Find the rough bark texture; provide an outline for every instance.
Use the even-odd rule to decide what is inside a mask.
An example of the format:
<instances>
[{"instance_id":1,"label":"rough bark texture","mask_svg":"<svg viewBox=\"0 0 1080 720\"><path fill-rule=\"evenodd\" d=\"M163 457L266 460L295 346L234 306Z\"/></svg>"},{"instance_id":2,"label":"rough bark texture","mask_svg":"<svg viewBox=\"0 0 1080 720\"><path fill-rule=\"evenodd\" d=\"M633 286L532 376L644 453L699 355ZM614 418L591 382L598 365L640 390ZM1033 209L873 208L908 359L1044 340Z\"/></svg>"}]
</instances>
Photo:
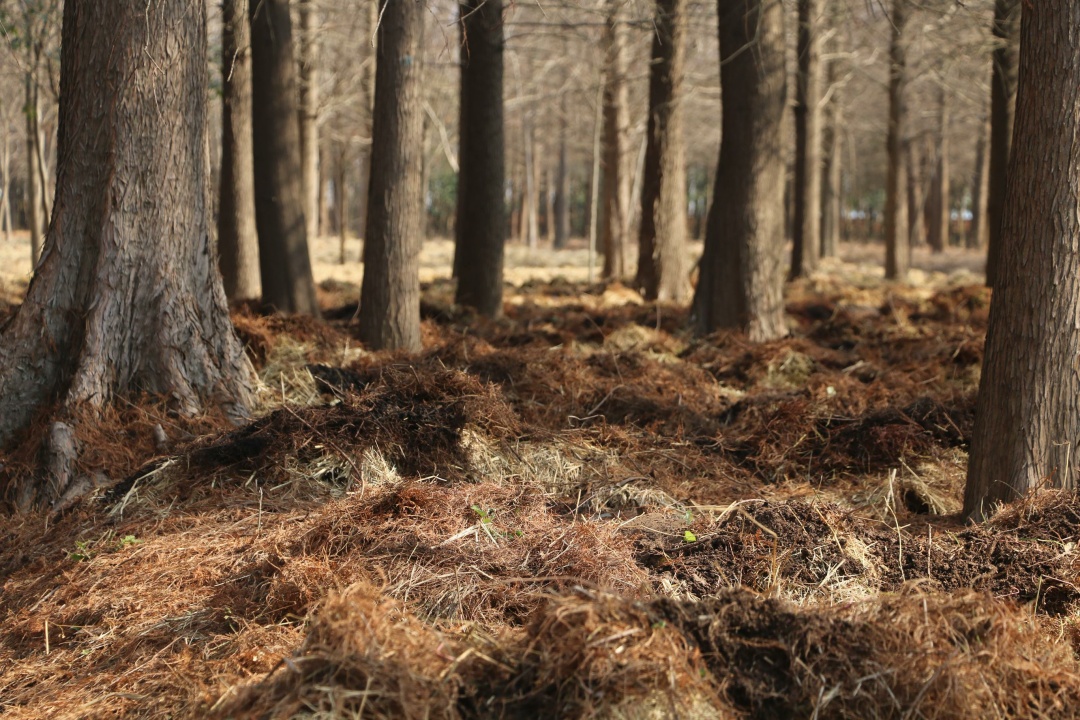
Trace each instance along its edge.
<instances>
[{"instance_id":1,"label":"rough bark texture","mask_svg":"<svg viewBox=\"0 0 1080 720\"><path fill-rule=\"evenodd\" d=\"M502 313L503 267L505 231L505 153L503 95L503 8L501 0L468 0L460 5L462 39L461 66L460 138L455 261L458 266L456 302L472 307L484 316L495 317Z\"/></svg>"},{"instance_id":2,"label":"rough bark texture","mask_svg":"<svg viewBox=\"0 0 1080 720\"><path fill-rule=\"evenodd\" d=\"M682 119L683 69L685 60L686 12L687 0L657 0L649 87L648 146L646 152L644 181L642 189L637 285L647 299L682 302L689 292L686 239L686 185Z\"/></svg>"},{"instance_id":3,"label":"rough bark texture","mask_svg":"<svg viewBox=\"0 0 1080 720\"><path fill-rule=\"evenodd\" d=\"M205 4L174 0L157 0L149 8L142 2L66 2L63 10L56 215L25 301L4 332L0 348L0 444L28 423L39 407L57 398L67 405L101 406L119 393L146 392L167 395L182 412L195 412L206 403L220 403L237 416L245 414L250 398L251 368L232 329L215 261L209 225L211 204L205 153L207 142ZM42 487L38 497L54 495L58 489Z\"/></svg>"},{"instance_id":4,"label":"rough bark texture","mask_svg":"<svg viewBox=\"0 0 1080 720\"><path fill-rule=\"evenodd\" d=\"M759 0L718 0L722 93L722 142L699 279L693 306L695 327L702 334L726 327L743 331L755 342L786 336L782 290L784 239L784 144L783 122L786 100L786 76L784 64L784 13L781 3Z\"/></svg>"},{"instance_id":5,"label":"rough bark texture","mask_svg":"<svg viewBox=\"0 0 1080 720\"><path fill-rule=\"evenodd\" d=\"M319 136L318 57L318 34L320 27L317 8L314 0L298 0L299 22L299 111L298 115L302 172L301 177L307 238L312 242L318 235L320 170L319 165Z\"/></svg>"},{"instance_id":6,"label":"rough bark texture","mask_svg":"<svg viewBox=\"0 0 1080 720\"><path fill-rule=\"evenodd\" d=\"M37 137L39 133L39 105L37 87L32 74L27 72L25 76L25 103L27 155L26 164L27 171L25 200L30 233L32 265L36 268L40 258L43 234L47 220L42 212L41 197L44 191L38 170Z\"/></svg>"},{"instance_id":7,"label":"rough bark texture","mask_svg":"<svg viewBox=\"0 0 1080 720\"><path fill-rule=\"evenodd\" d=\"M419 253L424 225L422 174L423 166L422 51L424 2L420 0L383 0L378 36L368 213L363 256L365 264L359 318L361 339L372 349L402 349L415 351L421 348L420 325Z\"/></svg>"},{"instance_id":8,"label":"rough bark texture","mask_svg":"<svg viewBox=\"0 0 1080 720\"><path fill-rule=\"evenodd\" d=\"M315 315L319 314L308 248L301 169L297 82L288 0L258 0L250 3L253 101L253 124L256 220L259 240L259 256L264 303L279 311Z\"/></svg>"},{"instance_id":9,"label":"rough bark texture","mask_svg":"<svg viewBox=\"0 0 1080 720\"><path fill-rule=\"evenodd\" d=\"M1002 221L1005 204L1006 183L1012 139L1017 86L1017 67L1020 48L1020 22L1021 0L995 0L995 11L992 30L999 43L993 54L991 97L991 131L988 209L988 229L987 284L993 287L998 272L1002 238Z\"/></svg>"},{"instance_id":10,"label":"rough bark texture","mask_svg":"<svg viewBox=\"0 0 1080 720\"><path fill-rule=\"evenodd\" d=\"M1080 201L1080 136L1062 130L1080 125L1080 5L1073 0L1043 0L1024 7L1015 132L1002 228L1001 263L995 283L970 455L964 510L969 517L983 518L995 502L1011 500L1042 484L1074 489L1080 472Z\"/></svg>"},{"instance_id":11,"label":"rough bark texture","mask_svg":"<svg viewBox=\"0 0 1080 720\"><path fill-rule=\"evenodd\" d=\"M244 300L260 297L261 291L257 234L255 225L251 87L250 31L247 0L222 0L222 74L223 80L221 174L219 185L218 241L219 264L227 297L231 300Z\"/></svg>"},{"instance_id":12,"label":"rough bark texture","mask_svg":"<svg viewBox=\"0 0 1080 720\"><path fill-rule=\"evenodd\" d=\"M794 110L795 126L794 212L793 225L793 250L790 274L791 279L808 275L816 268L820 247L821 159L820 88L819 45L817 29L819 8L817 0L798 0L798 67Z\"/></svg>"},{"instance_id":13,"label":"rough bark texture","mask_svg":"<svg viewBox=\"0 0 1080 720\"><path fill-rule=\"evenodd\" d=\"M889 97L889 117L887 137L887 163L885 216L884 220L886 247L885 278L892 280L902 280L906 278L910 263L911 248L907 225L907 204L903 196L905 185L905 160L903 150L906 111L905 104L906 66L905 39L904 34L907 16L906 0L893 0L891 10L891 23Z\"/></svg>"},{"instance_id":14,"label":"rough bark texture","mask_svg":"<svg viewBox=\"0 0 1080 720\"><path fill-rule=\"evenodd\" d=\"M989 137L990 129L989 116L987 116L977 139L975 153L976 161L972 188L972 216L971 231L967 237L967 248L976 249L986 247L988 234L987 224L989 160Z\"/></svg>"},{"instance_id":15,"label":"rough bark texture","mask_svg":"<svg viewBox=\"0 0 1080 720\"><path fill-rule=\"evenodd\" d=\"M605 63L603 101L601 246L604 257L602 273L604 278L621 279L626 275L625 256L625 240L628 227L628 207L630 200L629 173L626 166L626 150L629 115L626 82L626 35L622 10L625 6L623 0L608 0L607 20L604 30Z\"/></svg>"}]
</instances>

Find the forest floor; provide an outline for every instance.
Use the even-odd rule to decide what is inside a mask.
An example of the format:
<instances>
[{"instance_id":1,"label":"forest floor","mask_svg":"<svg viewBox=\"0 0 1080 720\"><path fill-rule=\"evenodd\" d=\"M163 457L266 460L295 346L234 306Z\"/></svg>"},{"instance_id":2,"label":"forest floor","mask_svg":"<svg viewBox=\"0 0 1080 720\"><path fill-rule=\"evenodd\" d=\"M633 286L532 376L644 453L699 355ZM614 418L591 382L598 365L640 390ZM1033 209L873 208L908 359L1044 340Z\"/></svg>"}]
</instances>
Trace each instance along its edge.
<instances>
[{"instance_id":1,"label":"forest floor","mask_svg":"<svg viewBox=\"0 0 1080 720\"><path fill-rule=\"evenodd\" d=\"M356 270L335 278L318 262L325 320L265 317L238 309L233 318L262 379L258 418L233 430L217 417L177 418L152 401L125 403L99 422L78 424L84 472L100 472L117 483L62 513L0 518L0 716L15 718L160 717L605 718L1080 718L1080 563L1080 499L1046 490L974 527L961 523L959 510L989 303L973 253L918 256L912 285L885 284L875 266L880 248L855 246L813 279L788 287L789 339L756 346L727 333L700 340L687 334L685 309L646 303L621 285L583 284L581 271L539 262L533 279L516 274L503 320L484 323L453 307L450 283L428 277L422 307L425 350L416 357L366 352L355 339ZM1 484L37 467L41 430L4 460ZM447 243L432 243L425 252L447 254ZM580 249L551 259L581 261Z\"/></svg>"}]
</instances>

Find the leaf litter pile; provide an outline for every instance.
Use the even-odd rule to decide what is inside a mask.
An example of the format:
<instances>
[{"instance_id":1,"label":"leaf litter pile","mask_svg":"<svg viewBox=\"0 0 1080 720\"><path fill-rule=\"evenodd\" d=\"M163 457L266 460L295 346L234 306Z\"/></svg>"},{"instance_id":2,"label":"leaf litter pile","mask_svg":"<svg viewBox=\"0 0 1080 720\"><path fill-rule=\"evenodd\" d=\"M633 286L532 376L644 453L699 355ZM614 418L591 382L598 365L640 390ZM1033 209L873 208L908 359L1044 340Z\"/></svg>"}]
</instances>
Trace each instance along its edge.
<instances>
[{"instance_id":1,"label":"leaf litter pile","mask_svg":"<svg viewBox=\"0 0 1080 720\"><path fill-rule=\"evenodd\" d=\"M624 288L538 283L510 294L505 318L485 324L451 306L446 284L429 286L423 303L425 351L417 357L365 352L354 337L355 288L324 287L327 322L263 317L242 309L233 317L262 379L260 413L245 427L231 428L220 417L176 418L155 402L130 402L91 422L75 422L82 468L99 489L63 512L5 516L0 523L0 713L5 717L348 718L1040 718L1080 716L1079 568L1080 502L1070 493L1046 491L998 513L984 526L966 526L957 519L989 299L983 288L841 288L821 279L789 295L790 339L754 347L733 334L693 340L683 310L641 303ZM2 481L8 488L39 466L41 426L4 459Z\"/></svg>"}]
</instances>

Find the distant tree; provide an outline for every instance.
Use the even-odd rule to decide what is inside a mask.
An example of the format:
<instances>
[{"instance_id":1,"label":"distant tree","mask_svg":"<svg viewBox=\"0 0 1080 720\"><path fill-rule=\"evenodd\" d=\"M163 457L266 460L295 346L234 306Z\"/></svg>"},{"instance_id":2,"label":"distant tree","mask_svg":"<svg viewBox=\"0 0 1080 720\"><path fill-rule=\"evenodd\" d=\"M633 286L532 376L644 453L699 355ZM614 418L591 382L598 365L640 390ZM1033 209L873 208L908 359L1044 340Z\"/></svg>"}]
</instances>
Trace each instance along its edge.
<instances>
[{"instance_id":1,"label":"distant tree","mask_svg":"<svg viewBox=\"0 0 1080 720\"><path fill-rule=\"evenodd\" d=\"M1013 123L1017 85L1017 64L1020 47L1020 20L1021 0L995 0L992 32L998 42L992 57L990 165L988 187L988 229L987 284L993 287L1000 265L1003 214L1005 204L1006 182L1013 131Z\"/></svg>"},{"instance_id":2,"label":"distant tree","mask_svg":"<svg viewBox=\"0 0 1080 720\"><path fill-rule=\"evenodd\" d=\"M891 23L891 36L889 50L889 100L887 142L887 161L885 215L886 254L885 279L902 280L906 278L910 262L911 247L907 224L907 204L903 195L906 189L904 146L906 109L905 102L906 69L905 32L907 17L907 0L892 0L890 17Z\"/></svg>"},{"instance_id":3,"label":"distant tree","mask_svg":"<svg viewBox=\"0 0 1080 720\"><path fill-rule=\"evenodd\" d=\"M795 122L794 215L793 232L793 248L790 278L806 276L816 268L820 250L821 172L820 71L818 30L820 9L817 0L798 0L798 16L797 47L798 65L794 111Z\"/></svg>"},{"instance_id":4,"label":"distant tree","mask_svg":"<svg viewBox=\"0 0 1080 720\"><path fill-rule=\"evenodd\" d=\"M783 118L786 107L784 9L781 3L770 0L718 0L721 83L723 95L721 147L693 311L697 331L704 334L725 327L746 332L752 341L766 341L786 335L782 290L784 241L784 187Z\"/></svg>"},{"instance_id":5,"label":"distant tree","mask_svg":"<svg viewBox=\"0 0 1080 720\"><path fill-rule=\"evenodd\" d=\"M1077 203L1080 195L1080 137L1060 129L1080 126L1080 5L1073 0L1042 0L1023 7L1015 129L1002 225L999 270L994 285L964 500L964 513L975 521L987 517L995 503L1009 501L1041 485L1076 488L1080 477L1080 259L1076 246L1080 225Z\"/></svg>"},{"instance_id":6,"label":"distant tree","mask_svg":"<svg viewBox=\"0 0 1080 720\"><path fill-rule=\"evenodd\" d=\"M975 160L975 167L972 185L972 216L971 231L968 236L967 245L969 249L985 248L987 244L988 232L987 224L988 216L989 143L990 127L989 115L987 115L976 139Z\"/></svg>"},{"instance_id":7,"label":"distant tree","mask_svg":"<svg viewBox=\"0 0 1080 720\"><path fill-rule=\"evenodd\" d=\"M486 317L496 317L502 313L503 266L505 231L505 152L503 98L503 0L467 0L460 5L461 31L460 137L455 259L458 281L456 299L459 304L473 307Z\"/></svg>"},{"instance_id":8,"label":"distant tree","mask_svg":"<svg viewBox=\"0 0 1080 720\"><path fill-rule=\"evenodd\" d=\"M949 97L943 84L938 88L937 107L937 126L935 135L936 147L934 154L934 166L927 204L927 242L934 253L942 252L949 243L950 213L950 148L948 127L949 123Z\"/></svg>"},{"instance_id":9,"label":"distant tree","mask_svg":"<svg viewBox=\"0 0 1080 720\"><path fill-rule=\"evenodd\" d=\"M421 348L420 325L419 251L424 230L423 161L422 54L424 0L383 0L378 35L368 216L364 248L364 270L359 317L361 339L372 349L402 349L415 351Z\"/></svg>"},{"instance_id":10,"label":"distant tree","mask_svg":"<svg viewBox=\"0 0 1080 720\"><path fill-rule=\"evenodd\" d=\"M603 35L604 69L602 148L601 246L604 257L602 276L611 279L621 279L626 275L625 256L625 237L628 227L630 194L629 173L626 164L626 150L629 115L626 81L626 31L623 12L624 0L607 0L607 15Z\"/></svg>"},{"instance_id":11,"label":"distant tree","mask_svg":"<svg viewBox=\"0 0 1080 720\"><path fill-rule=\"evenodd\" d=\"M649 85L648 141L642 190L637 285L646 298L678 302L684 300L689 291L686 250L686 183L683 141L683 113L682 106L687 0L656 0L653 45Z\"/></svg>"},{"instance_id":12,"label":"distant tree","mask_svg":"<svg viewBox=\"0 0 1080 720\"><path fill-rule=\"evenodd\" d=\"M837 84L839 79L837 69L839 60L833 59L828 62L827 83L829 89L829 99L825 106L822 133L821 206L821 217L820 228L822 257L832 257L836 255L839 247L841 223L842 197L841 179L842 175L841 141L842 119L842 110L840 102L840 89Z\"/></svg>"},{"instance_id":13,"label":"distant tree","mask_svg":"<svg viewBox=\"0 0 1080 720\"><path fill-rule=\"evenodd\" d=\"M263 302L279 311L315 315L319 313L309 254L303 195L297 83L288 0L258 0L250 2L255 192L255 203Z\"/></svg>"},{"instance_id":14,"label":"distant tree","mask_svg":"<svg viewBox=\"0 0 1080 720\"><path fill-rule=\"evenodd\" d=\"M553 205L555 229L553 245L555 249L564 249L569 241L570 231L570 187L568 153L568 122L565 96L562 97L560 109L557 168L555 175L555 195Z\"/></svg>"},{"instance_id":15,"label":"distant tree","mask_svg":"<svg viewBox=\"0 0 1080 720\"><path fill-rule=\"evenodd\" d=\"M149 392L167 396L179 412L194 413L211 402L225 406L233 415L244 416L251 399L252 371L230 322L214 256L209 223L212 205L207 163L207 50L205 3L181 0L66 2L63 11L56 213L25 300L0 337L0 444L7 444L44 406L58 398L63 409L81 405L97 409L123 393ZM41 486L21 489L22 501L57 499L66 489L45 479Z\"/></svg>"},{"instance_id":16,"label":"distant tree","mask_svg":"<svg viewBox=\"0 0 1080 720\"><path fill-rule=\"evenodd\" d=\"M255 225L252 123L250 32L247 0L222 0L222 142L219 190L218 231L219 264L227 297L231 300L257 299L261 293L258 253L258 238Z\"/></svg>"}]
</instances>

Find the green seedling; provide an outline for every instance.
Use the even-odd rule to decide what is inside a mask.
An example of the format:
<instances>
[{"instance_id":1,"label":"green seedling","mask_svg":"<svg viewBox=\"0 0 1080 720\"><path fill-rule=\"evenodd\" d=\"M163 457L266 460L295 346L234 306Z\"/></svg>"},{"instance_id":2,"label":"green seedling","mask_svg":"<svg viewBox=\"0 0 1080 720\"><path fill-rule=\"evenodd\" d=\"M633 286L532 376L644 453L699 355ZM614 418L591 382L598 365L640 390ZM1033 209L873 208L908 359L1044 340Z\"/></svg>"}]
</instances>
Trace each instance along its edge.
<instances>
[{"instance_id":1,"label":"green seedling","mask_svg":"<svg viewBox=\"0 0 1080 720\"><path fill-rule=\"evenodd\" d=\"M686 530L684 533L683 538L686 543L692 543L698 541L696 536L691 530Z\"/></svg>"},{"instance_id":2,"label":"green seedling","mask_svg":"<svg viewBox=\"0 0 1080 720\"><path fill-rule=\"evenodd\" d=\"M86 541L76 541L76 550L69 554L69 559L76 562L84 561L91 559L92 555L89 548L89 543Z\"/></svg>"}]
</instances>

